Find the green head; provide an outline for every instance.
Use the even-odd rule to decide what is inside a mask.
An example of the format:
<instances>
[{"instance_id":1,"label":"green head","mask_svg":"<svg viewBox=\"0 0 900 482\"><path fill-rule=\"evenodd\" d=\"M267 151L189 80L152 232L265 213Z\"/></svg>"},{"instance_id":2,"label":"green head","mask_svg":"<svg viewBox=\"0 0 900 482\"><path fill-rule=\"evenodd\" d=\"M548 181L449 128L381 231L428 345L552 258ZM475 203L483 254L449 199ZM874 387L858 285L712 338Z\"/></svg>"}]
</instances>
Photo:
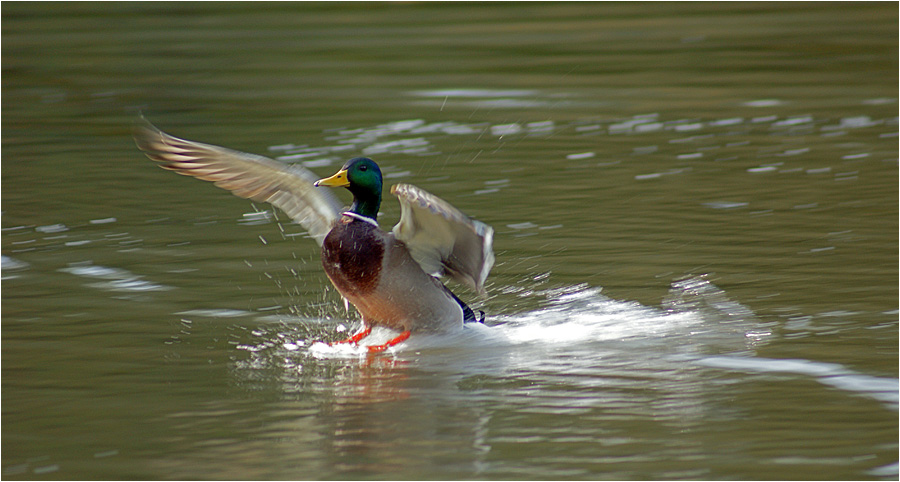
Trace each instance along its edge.
<instances>
[{"instance_id":1,"label":"green head","mask_svg":"<svg viewBox=\"0 0 900 482\"><path fill-rule=\"evenodd\" d=\"M346 187L354 196L353 202L349 211L375 220L380 207L383 183L381 170L374 161L368 158L359 157L348 160L337 173L330 177L316 181L314 186Z\"/></svg>"}]
</instances>

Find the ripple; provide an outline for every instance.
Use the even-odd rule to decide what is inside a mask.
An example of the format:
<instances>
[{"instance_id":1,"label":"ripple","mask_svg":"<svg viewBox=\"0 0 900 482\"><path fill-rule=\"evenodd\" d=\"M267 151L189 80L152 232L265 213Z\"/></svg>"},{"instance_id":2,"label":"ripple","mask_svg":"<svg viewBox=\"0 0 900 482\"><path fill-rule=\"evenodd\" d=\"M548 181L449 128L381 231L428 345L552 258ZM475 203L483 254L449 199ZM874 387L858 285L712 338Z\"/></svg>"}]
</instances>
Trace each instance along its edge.
<instances>
[{"instance_id":1,"label":"ripple","mask_svg":"<svg viewBox=\"0 0 900 482\"><path fill-rule=\"evenodd\" d=\"M816 378L819 382L842 390L860 394L885 403L894 408L898 406L898 391L900 391L900 380L876 377L855 372L837 363L820 362L801 359L772 359L753 357L716 356L700 359L698 363L707 366L745 372L788 373L810 376Z\"/></svg>"},{"instance_id":2,"label":"ripple","mask_svg":"<svg viewBox=\"0 0 900 482\"><path fill-rule=\"evenodd\" d=\"M96 265L89 262L72 263L69 267L60 269L59 271L82 277L102 280L101 282L89 283L88 285L99 289L111 291L143 292L150 291L164 291L174 289L171 287L142 280L140 276L132 273L126 270L118 268L113 268Z\"/></svg>"},{"instance_id":3,"label":"ripple","mask_svg":"<svg viewBox=\"0 0 900 482\"><path fill-rule=\"evenodd\" d=\"M421 97L450 97L473 98L500 97L524 97L537 95L538 91L534 90L514 89L503 90L499 89L483 89L461 88L459 89L449 89L427 90L414 91L410 94Z\"/></svg>"}]
</instances>

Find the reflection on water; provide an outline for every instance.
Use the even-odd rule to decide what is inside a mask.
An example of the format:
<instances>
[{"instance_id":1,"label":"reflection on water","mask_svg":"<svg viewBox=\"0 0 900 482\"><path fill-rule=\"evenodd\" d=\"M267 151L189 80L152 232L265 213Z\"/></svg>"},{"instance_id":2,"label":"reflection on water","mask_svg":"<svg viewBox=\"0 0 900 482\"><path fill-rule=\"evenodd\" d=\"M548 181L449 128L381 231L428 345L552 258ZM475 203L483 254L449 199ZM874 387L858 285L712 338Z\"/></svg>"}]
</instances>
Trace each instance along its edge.
<instances>
[{"instance_id":1,"label":"reflection on water","mask_svg":"<svg viewBox=\"0 0 900 482\"><path fill-rule=\"evenodd\" d=\"M897 13L892 4L528 4L107 4L13 5L3 7L3 478L487 479L897 479ZM411 182L439 195L495 228L496 262L484 300L461 289L460 296L488 314L488 323L445 335L417 335L387 354L372 357L353 346L326 346L359 325L323 276L317 246L280 212L246 202L211 186L155 169L134 147L129 128L140 111L175 135L275 157L327 175L351 156L370 155L380 162L388 183ZM381 225L389 228L398 217L397 203L387 195Z\"/></svg>"}]
</instances>

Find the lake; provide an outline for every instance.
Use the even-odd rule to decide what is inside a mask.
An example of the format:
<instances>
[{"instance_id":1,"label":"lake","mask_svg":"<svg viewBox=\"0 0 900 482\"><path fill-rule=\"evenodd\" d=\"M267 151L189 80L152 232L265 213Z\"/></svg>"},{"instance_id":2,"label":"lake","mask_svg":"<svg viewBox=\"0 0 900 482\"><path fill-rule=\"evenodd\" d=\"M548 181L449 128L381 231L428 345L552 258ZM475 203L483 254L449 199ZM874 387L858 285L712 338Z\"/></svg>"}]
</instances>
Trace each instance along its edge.
<instances>
[{"instance_id":1,"label":"lake","mask_svg":"<svg viewBox=\"0 0 900 482\"><path fill-rule=\"evenodd\" d=\"M2 476L6 479L845 479L898 479L898 15L895 3L425 3L6 3L2 9ZM450 283L460 297L487 314L486 322L449 335L419 335L378 357L328 344L360 326L322 272L317 245L281 212L156 167L133 145L132 126L141 114L170 134L300 164L325 178L349 158L364 155L379 161L388 185L405 181L429 190L494 228L495 263L484 297ZM399 218L399 204L386 192L380 224L386 230Z\"/></svg>"}]
</instances>

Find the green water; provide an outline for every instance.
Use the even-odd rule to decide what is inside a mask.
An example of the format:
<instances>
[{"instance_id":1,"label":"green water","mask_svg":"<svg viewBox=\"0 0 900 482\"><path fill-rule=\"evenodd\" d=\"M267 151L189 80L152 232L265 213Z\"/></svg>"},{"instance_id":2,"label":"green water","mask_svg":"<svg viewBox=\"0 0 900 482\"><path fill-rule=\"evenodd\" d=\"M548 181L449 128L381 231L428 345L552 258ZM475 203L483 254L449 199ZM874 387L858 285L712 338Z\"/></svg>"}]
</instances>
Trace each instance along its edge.
<instances>
[{"instance_id":1,"label":"green water","mask_svg":"<svg viewBox=\"0 0 900 482\"><path fill-rule=\"evenodd\" d=\"M481 4L5 3L2 9L2 477L18 479L897 479L898 280L897 15L896 4L689 4L499 3ZM439 195L495 229L496 257L485 300L459 288L460 295L487 314L490 332L417 345L374 359L334 356L311 348L356 326L322 272L316 246L299 227L210 185L158 169L133 146L130 126L139 113L178 136L302 163L324 177L348 158L365 154L379 161L389 184L408 181ZM387 194L381 226L392 226L400 211Z\"/></svg>"}]
</instances>

